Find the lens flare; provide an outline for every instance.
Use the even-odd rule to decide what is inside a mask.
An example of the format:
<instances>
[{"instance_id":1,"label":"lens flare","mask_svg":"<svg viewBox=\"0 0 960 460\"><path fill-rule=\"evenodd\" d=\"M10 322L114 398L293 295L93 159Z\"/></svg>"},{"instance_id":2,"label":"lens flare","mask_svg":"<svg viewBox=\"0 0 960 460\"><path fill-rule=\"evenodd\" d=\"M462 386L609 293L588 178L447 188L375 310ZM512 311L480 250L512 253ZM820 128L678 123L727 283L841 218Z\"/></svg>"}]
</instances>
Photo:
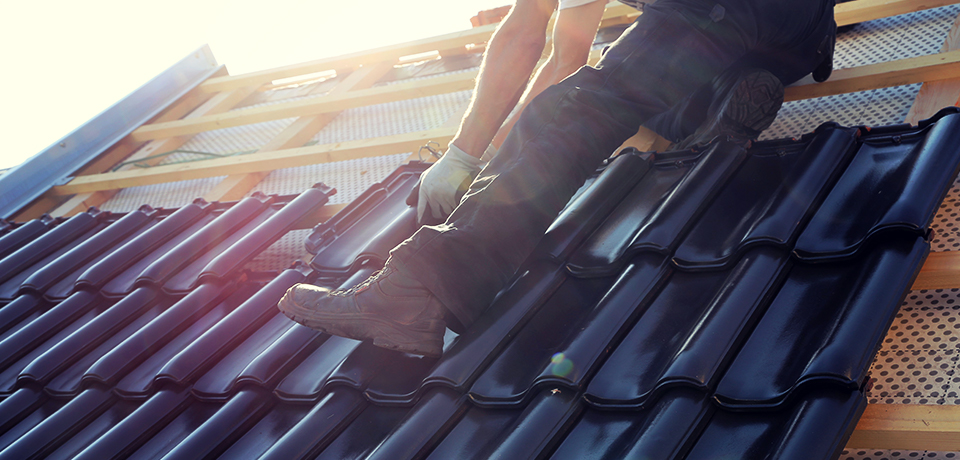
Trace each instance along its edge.
<instances>
[{"instance_id":1,"label":"lens flare","mask_svg":"<svg viewBox=\"0 0 960 460\"><path fill-rule=\"evenodd\" d=\"M574 365L572 361L566 358L563 353L555 353L551 359L551 371L554 376L565 377L573 371Z\"/></svg>"}]
</instances>

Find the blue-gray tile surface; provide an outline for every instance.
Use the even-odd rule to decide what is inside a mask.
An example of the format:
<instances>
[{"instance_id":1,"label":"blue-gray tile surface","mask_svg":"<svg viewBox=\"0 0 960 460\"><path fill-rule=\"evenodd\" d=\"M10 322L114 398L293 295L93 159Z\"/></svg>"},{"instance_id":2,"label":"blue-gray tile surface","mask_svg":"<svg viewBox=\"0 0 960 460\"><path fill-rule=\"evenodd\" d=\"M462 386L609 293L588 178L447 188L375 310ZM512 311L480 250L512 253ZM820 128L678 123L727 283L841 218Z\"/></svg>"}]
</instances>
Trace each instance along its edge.
<instances>
[{"instance_id":1,"label":"blue-gray tile surface","mask_svg":"<svg viewBox=\"0 0 960 460\"><path fill-rule=\"evenodd\" d=\"M322 334L291 322L274 307L288 287L303 281L333 286L354 284L381 267L391 248L415 231L415 209L406 201L425 165L405 165L314 231L305 242L313 260L278 273L246 271L244 265L326 203L333 190L321 185L289 199L258 195L230 205L199 201L176 210L144 208L122 215L93 210L65 220L0 223L0 458L386 458L837 458L865 405L864 389L871 361L929 249L929 224L960 165L960 110L947 110L919 127L897 126L867 130L826 124L800 139L765 141L747 147L720 142L701 152L644 153L626 150L610 161L566 207L523 268L478 322L461 336L448 332L442 359L426 359Z\"/></svg>"}]
</instances>

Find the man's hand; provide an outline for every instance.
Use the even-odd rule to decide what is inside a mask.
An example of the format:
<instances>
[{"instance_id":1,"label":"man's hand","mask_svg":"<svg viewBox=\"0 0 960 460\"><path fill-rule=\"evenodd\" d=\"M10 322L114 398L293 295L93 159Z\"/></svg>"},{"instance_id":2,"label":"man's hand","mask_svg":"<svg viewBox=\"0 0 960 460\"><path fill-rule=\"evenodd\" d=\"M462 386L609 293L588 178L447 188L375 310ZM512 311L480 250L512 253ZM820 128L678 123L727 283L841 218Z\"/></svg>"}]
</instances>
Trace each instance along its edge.
<instances>
[{"instance_id":1,"label":"man's hand","mask_svg":"<svg viewBox=\"0 0 960 460\"><path fill-rule=\"evenodd\" d=\"M422 223L427 212L435 220L444 220L458 204L460 195L465 191L484 165L485 161L467 154L452 143L445 154L435 163L421 175L418 202L418 221Z\"/></svg>"}]
</instances>

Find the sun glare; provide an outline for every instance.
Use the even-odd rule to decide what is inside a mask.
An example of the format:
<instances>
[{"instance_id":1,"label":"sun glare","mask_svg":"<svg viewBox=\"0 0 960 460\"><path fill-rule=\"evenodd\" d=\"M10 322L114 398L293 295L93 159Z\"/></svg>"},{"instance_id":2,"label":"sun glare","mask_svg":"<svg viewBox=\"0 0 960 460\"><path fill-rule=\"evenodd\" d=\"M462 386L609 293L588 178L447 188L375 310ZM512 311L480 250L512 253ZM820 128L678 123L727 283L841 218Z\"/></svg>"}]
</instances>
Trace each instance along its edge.
<instances>
[{"instance_id":1,"label":"sun glare","mask_svg":"<svg viewBox=\"0 0 960 460\"><path fill-rule=\"evenodd\" d=\"M42 150L104 110L203 44L209 44L219 63L226 65L231 74L245 73L395 44L471 28L469 19L479 11L508 4L510 0L412 0L402 1L370 0L363 2L277 0L271 3L218 0L170 0L163 2L104 0L73 2L57 0L50 2L19 2L6 6L4 27L0 27L4 65L17 71L2 72L0 83L8 91L0 117L0 133L4 134L5 149L0 155L0 169L14 166Z\"/></svg>"}]
</instances>

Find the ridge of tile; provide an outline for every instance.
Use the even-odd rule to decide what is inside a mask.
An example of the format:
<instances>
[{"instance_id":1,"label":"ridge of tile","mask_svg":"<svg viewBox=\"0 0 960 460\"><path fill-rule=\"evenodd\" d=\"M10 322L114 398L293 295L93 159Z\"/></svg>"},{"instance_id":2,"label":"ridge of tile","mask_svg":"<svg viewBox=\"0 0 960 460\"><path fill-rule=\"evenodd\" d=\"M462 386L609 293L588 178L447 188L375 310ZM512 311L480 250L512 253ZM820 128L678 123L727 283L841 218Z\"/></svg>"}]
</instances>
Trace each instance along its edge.
<instances>
[{"instance_id":1,"label":"ridge of tile","mask_svg":"<svg viewBox=\"0 0 960 460\"><path fill-rule=\"evenodd\" d=\"M690 459L741 458L765 457L790 460L804 460L812 458L838 459L867 403L865 396L860 391L825 388L806 392L781 412L757 411L743 412L739 411L717 410L711 418L686 458Z\"/></svg>"},{"instance_id":2,"label":"ridge of tile","mask_svg":"<svg viewBox=\"0 0 960 460\"><path fill-rule=\"evenodd\" d=\"M237 286L232 282L216 282L203 284L162 313L99 359L86 372L84 380L94 381L105 384L118 384L121 378L148 359L163 346L188 327L194 321L225 298Z\"/></svg>"},{"instance_id":3,"label":"ridge of tile","mask_svg":"<svg viewBox=\"0 0 960 460\"><path fill-rule=\"evenodd\" d=\"M52 453L65 441L84 428L85 424L89 422L107 409L113 401L113 396L109 391L98 389L88 389L72 400L61 409L41 422L0 452L0 459L18 459L44 457Z\"/></svg>"},{"instance_id":4,"label":"ridge of tile","mask_svg":"<svg viewBox=\"0 0 960 460\"><path fill-rule=\"evenodd\" d=\"M347 425L326 444L316 445L315 449L320 452L315 458L323 460L336 460L350 458L367 458L401 422L409 414L410 408L376 406L364 402L364 408L351 423Z\"/></svg>"},{"instance_id":5,"label":"ridge of tile","mask_svg":"<svg viewBox=\"0 0 960 460\"><path fill-rule=\"evenodd\" d=\"M577 391L584 380L593 373L605 349L621 335L626 323L644 303L651 291L656 291L668 271L663 255L647 254L640 256L618 276L601 278L584 278L568 277L532 318L513 338L470 388L469 393L473 403L483 406L516 405L542 385L561 386L565 389Z\"/></svg>"},{"instance_id":6,"label":"ridge of tile","mask_svg":"<svg viewBox=\"0 0 960 460\"><path fill-rule=\"evenodd\" d=\"M0 308L0 341L6 338L8 334L16 332L14 328L28 317L33 314L39 315L42 308L47 306L47 302L38 296L26 294L19 296L12 301Z\"/></svg>"},{"instance_id":7,"label":"ridge of tile","mask_svg":"<svg viewBox=\"0 0 960 460\"><path fill-rule=\"evenodd\" d=\"M604 168L595 181L583 187L582 192L575 196L547 230L534 253L534 257L542 255L560 263L566 260L611 212L634 186L651 168L651 154L640 152L632 147L617 154Z\"/></svg>"},{"instance_id":8,"label":"ridge of tile","mask_svg":"<svg viewBox=\"0 0 960 460\"><path fill-rule=\"evenodd\" d=\"M153 285L161 287L176 276L177 272L185 268L223 240L229 237L250 221L261 215L272 203L275 198L256 193L255 196L245 198L236 204L198 231L155 260L138 275L135 286Z\"/></svg>"},{"instance_id":9,"label":"ridge of tile","mask_svg":"<svg viewBox=\"0 0 960 460\"><path fill-rule=\"evenodd\" d=\"M52 395L60 397L75 395L91 381L86 374L92 365L161 313L176 303L176 299L161 294L151 288L140 288L128 297L104 306L102 313L91 318L82 318L76 322L79 326L25 366L21 372L21 379L28 375L40 382L44 382L46 391Z\"/></svg>"},{"instance_id":10,"label":"ridge of tile","mask_svg":"<svg viewBox=\"0 0 960 460\"><path fill-rule=\"evenodd\" d=\"M99 290L104 288L108 282L122 272L127 270L136 262L145 257L171 238L180 233L187 226L195 222L202 216L214 208L200 198L192 203L182 207L133 239L112 251L103 258L80 275L76 283L77 289Z\"/></svg>"},{"instance_id":11,"label":"ridge of tile","mask_svg":"<svg viewBox=\"0 0 960 460\"><path fill-rule=\"evenodd\" d=\"M697 438L705 421L709 420L715 409L703 392L688 388L678 388L670 390L642 411L618 411L598 410L588 405L583 414L550 458L558 459L598 460L604 458L683 458Z\"/></svg>"},{"instance_id":12,"label":"ridge of tile","mask_svg":"<svg viewBox=\"0 0 960 460\"><path fill-rule=\"evenodd\" d=\"M41 406L48 398L41 389L27 388L23 388L18 390L7 397L0 402L0 430L3 434L0 438L0 447L4 447L10 443L4 443L2 442L13 429L13 428L27 417L29 413L34 411Z\"/></svg>"},{"instance_id":13,"label":"ridge of tile","mask_svg":"<svg viewBox=\"0 0 960 460\"><path fill-rule=\"evenodd\" d=\"M263 460L286 460L296 458L308 458L316 456L340 434L366 407L366 402L357 391L348 389L334 388L320 402L316 404L302 420L289 430L268 450L259 458Z\"/></svg>"},{"instance_id":14,"label":"ridge of tile","mask_svg":"<svg viewBox=\"0 0 960 460\"><path fill-rule=\"evenodd\" d=\"M80 243L53 261L35 271L22 282L20 288L19 294L30 292L35 294L42 295L55 284L72 272L76 272L83 266L106 254L117 245L123 242L132 234L139 231L150 222L156 211L148 206L144 206L139 209L129 213L111 224L91 237ZM58 299L62 296L52 296Z\"/></svg>"},{"instance_id":15,"label":"ridge of tile","mask_svg":"<svg viewBox=\"0 0 960 460\"><path fill-rule=\"evenodd\" d=\"M302 326L288 324L287 328L277 338L255 357L251 361L240 373L236 380L240 384L246 383L258 385L275 387L281 378L285 376L295 368L308 356L315 351L322 341L318 332Z\"/></svg>"},{"instance_id":16,"label":"ridge of tile","mask_svg":"<svg viewBox=\"0 0 960 460\"><path fill-rule=\"evenodd\" d=\"M579 403L580 393L555 389L545 389L539 393L518 417L508 435L502 439L497 447L490 455L494 458L537 458L554 449L570 426L582 411L582 407Z\"/></svg>"},{"instance_id":17,"label":"ridge of tile","mask_svg":"<svg viewBox=\"0 0 960 460\"><path fill-rule=\"evenodd\" d=\"M486 366L495 359L499 351L503 350L510 338L518 332L536 313L550 296L559 288L566 277L564 269L556 264L543 261L532 261L520 270L518 277L503 291L490 307L477 320L475 325L451 342L446 343L443 355L420 380L407 380L408 388L393 383L374 380L366 389L365 396L372 401L382 404L410 403L419 398L419 393L426 388L438 386L464 391L468 388Z\"/></svg>"},{"instance_id":18,"label":"ridge of tile","mask_svg":"<svg viewBox=\"0 0 960 460\"><path fill-rule=\"evenodd\" d=\"M435 440L452 427L456 420L460 418L467 409L466 397L450 389L441 387L429 391L407 414L403 419L366 458L370 460L382 459L389 460L422 456L428 452Z\"/></svg>"},{"instance_id":19,"label":"ridge of tile","mask_svg":"<svg viewBox=\"0 0 960 460\"><path fill-rule=\"evenodd\" d=\"M137 365L120 374L114 390L121 396L128 398L144 398L157 389L169 385L170 381L158 377L159 371L181 351L197 339L206 331L215 325L247 299L256 293L260 285L256 283L241 282L228 282L221 292L221 296L208 303L186 303L175 305L143 326L129 337L147 341L141 342L141 346L154 348ZM214 398L206 401L214 402L223 398ZM110 354L121 348L119 345ZM163 316L170 313L168 317Z\"/></svg>"},{"instance_id":20,"label":"ridge of tile","mask_svg":"<svg viewBox=\"0 0 960 460\"><path fill-rule=\"evenodd\" d=\"M198 377L196 383L192 385L193 394L199 399L206 401L218 401L226 399L240 389L254 386L258 386L272 391L280 379L261 381L257 379L245 379L243 373L249 366L253 357L257 356L271 345L273 341L289 329L289 318L276 311L263 325L256 329L244 340L231 349L211 365L209 369Z\"/></svg>"},{"instance_id":21,"label":"ridge of tile","mask_svg":"<svg viewBox=\"0 0 960 460\"><path fill-rule=\"evenodd\" d=\"M834 123L827 123L819 127L815 132L800 139L762 142L755 143L743 165L720 192L716 199L680 244L674 256L674 261L678 266L689 269L719 267L736 262L736 256L751 247L761 244L791 249L799 231L817 208L852 157L859 133L857 128L844 128Z\"/></svg>"},{"instance_id":22,"label":"ridge of tile","mask_svg":"<svg viewBox=\"0 0 960 460\"><path fill-rule=\"evenodd\" d=\"M134 452L137 445L148 434L153 431L159 431L159 427L168 423L185 409L187 405L191 402L187 391L161 390L128 416L114 426L102 436L93 442L75 456L75 460L99 460L107 458L117 458L128 457Z\"/></svg>"},{"instance_id":23,"label":"ridge of tile","mask_svg":"<svg viewBox=\"0 0 960 460\"><path fill-rule=\"evenodd\" d=\"M0 367L3 371L0 375L6 376L10 372L19 373L20 369L14 369L13 364L22 359L69 326L79 316L93 309L103 298L94 293L80 291L76 293L18 329L0 342ZM0 391L8 391L12 389L12 382ZM5 384L0 381L0 389ZM16 375L11 378L16 379Z\"/></svg>"},{"instance_id":24,"label":"ridge of tile","mask_svg":"<svg viewBox=\"0 0 960 460\"><path fill-rule=\"evenodd\" d=\"M226 449L235 431L242 431L254 424L261 415L270 408L270 399L264 390L256 388L244 389L228 402L208 420L191 433L164 456L164 458L189 458L216 457Z\"/></svg>"},{"instance_id":25,"label":"ridge of tile","mask_svg":"<svg viewBox=\"0 0 960 460\"><path fill-rule=\"evenodd\" d=\"M960 113L943 113L937 121L922 128L898 133L882 132L863 136L859 150L849 166L797 241L795 252L799 258L811 260L852 255L871 235L886 231L902 231L925 236L929 224L960 167ZM872 206L862 206L868 200Z\"/></svg>"},{"instance_id":26,"label":"ridge of tile","mask_svg":"<svg viewBox=\"0 0 960 460\"><path fill-rule=\"evenodd\" d=\"M306 336L312 336L307 344L312 351L296 366L291 369L283 378L277 386L275 393L282 399L290 401L313 401L321 395L330 381L330 377L359 346L360 342L353 340L327 335L302 327L295 327L283 338L291 338L300 339ZM347 387L359 394L361 390L340 381L342 387Z\"/></svg>"},{"instance_id":27,"label":"ridge of tile","mask_svg":"<svg viewBox=\"0 0 960 460\"><path fill-rule=\"evenodd\" d=\"M9 223L7 226L8 231L0 236L0 259L4 258L56 226L57 221L46 214L40 218L31 220L13 229L9 229Z\"/></svg>"},{"instance_id":28,"label":"ridge of tile","mask_svg":"<svg viewBox=\"0 0 960 460\"><path fill-rule=\"evenodd\" d=\"M69 248L69 244L79 239L85 234L96 231L111 214L93 210L85 213L80 213L40 236L4 258L0 262L0 299L11 299L15 297L20 288L20 282L32 273L28 268L42 264L45 259L52 258L60 252L64 252Z\"/></svg>"}]
</instances>

